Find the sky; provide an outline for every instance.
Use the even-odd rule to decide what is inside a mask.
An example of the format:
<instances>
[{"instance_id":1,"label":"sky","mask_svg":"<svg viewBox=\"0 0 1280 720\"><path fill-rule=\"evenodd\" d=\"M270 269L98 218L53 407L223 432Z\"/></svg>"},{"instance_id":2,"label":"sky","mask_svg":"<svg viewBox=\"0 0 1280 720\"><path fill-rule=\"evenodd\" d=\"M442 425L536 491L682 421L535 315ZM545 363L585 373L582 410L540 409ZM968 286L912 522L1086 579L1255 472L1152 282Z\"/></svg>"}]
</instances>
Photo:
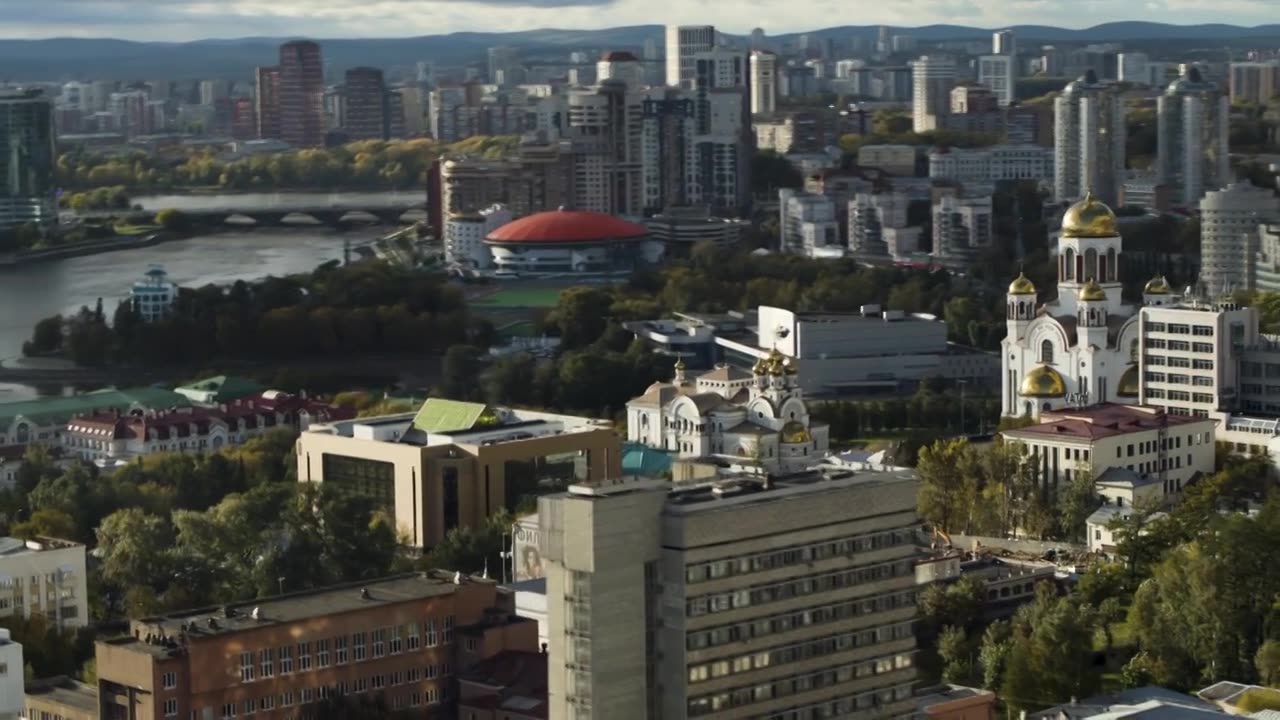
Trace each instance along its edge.
<instances>
[{"instance_id":1,"label":"sky","mask_svg":"<svg viewBox=\"0 0 1280 720\"><path fill-rule=\"evenodd\" d=\"M1119 20L1156 20L1185 24L1212 22L1257 25L1280 20L1275 9L1280 0L909 0L874 2L865 0L488 0L0 0L0 38L93 37L172 41L260 36L361 37L402 37L464 31L502 31L544 28L591 28L658 23L712 23L725 32L744 33L757 26L771 33L797 32L839 25L887 24L904 27L941 23L991 27L1021 24L1041 24L1077 28Z\"/></svg>"}]
</instances>

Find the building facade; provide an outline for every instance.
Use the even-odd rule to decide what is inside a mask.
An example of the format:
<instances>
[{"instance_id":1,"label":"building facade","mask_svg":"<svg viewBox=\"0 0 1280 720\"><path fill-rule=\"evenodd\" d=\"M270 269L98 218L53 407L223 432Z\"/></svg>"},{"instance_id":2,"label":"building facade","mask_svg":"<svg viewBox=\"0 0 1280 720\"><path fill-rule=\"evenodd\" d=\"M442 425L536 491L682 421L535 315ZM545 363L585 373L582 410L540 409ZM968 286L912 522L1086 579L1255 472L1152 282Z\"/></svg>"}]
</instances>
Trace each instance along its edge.
<instances>
[{"instance_id":1,"label":"building facade","mask_svg":"<svg viewBox=\"0 0 1280 720\"><path fill-rule=\"evenodd\" d=\"M57 154L52 100L39 90L0 89L0 139L4 144L0 157L0 228L31 223L41 226L55 225L58 218L55 171Z\"/></svg>"},{"instance_id":2,"label":"building facade","mask_svg":"<svg viewBox=\"0 0 1280 720\"><path fill-rule=\"evenodd\" d=\"M1230 161L1228 145L1230 105L1227 95L1214 83L1206 81L1197 67L1188 66L1180 77L1169 85L1157 103L1157 154L1156 165L1159 182L1172 188L1177 203L1182 207L1194 208L1207 191L1218 189L1230 181Z\"/></svg>"},{"instance_id":3,"label":"building facade","mask_svg":"<svg viewBox=\"0 0 1280 720\"><path fill-rule=\"evenodd\" d=\"M773 52L766 50L754 50L750 55L749 63L750 83L751 113L755 115L772 113L776 111L779 88L778 67L778 56Z\"/></svg>"},{"instance_id":4,"label":"building facade","mask_svg":"<svg viewBox=\"0 0 1280 720\"><path fill-rule=\"evenodd\" d=\"M1015 102L1018 63L1016 56L1009 54L994 54L979 57L977 61L978 65L978 83L991 89L1001 107L1005 107Z\"/></svg>"},{"instance_id":5,"label":"building facade","mask_svg":"<svg viewBox=\"0 0 1280 720\"><path fill-rule=\"evenodd\" d=\"M1125 167L1125 102L1116 88L1099 82L1096 75L1086 75L1068 84L1054 103L1055 116L1054 135L1054 201L1060 203L1071 202L1091 191L1104 203L1117 204Z\"/></svg>"},{"instance_id":6,"label":"building facade","mask_svg":"<svg viewBox=\"0 0 1280 720\"><path fill-rule=\"evenodd\" d=\"M694 54L711 50L716 46L716 31L713 25L691 25L685 26L667 25L666 30L666 86L692 89L695 73Z\"/></svg>"},{"instance_id":7,"label":"building facade","mask_svg":"<svg viewBox=\"0 0 1280 720\"><path fill-rule=\"evenodd\" d=\"M994 214L991 196L973 197L960 197L947 195L940 198L933 208L933 255L945 264L963 268L974 260L980 250L991 246L994 234Z\"/></svg>"},{"instance_id":8,"label":"building facade","mask_svg":"<svg viewBox=\"0 0 1280 720\"><path fill-rule=\"evenodd\" d=\"M1037 144L1013 144L971 149L941 147L929 152L929 178L956 181L966 186L983 187L1007 180L1032 180L1047 186L1052 183L1054 176L1054 152Z\"/></svg>"},{"instance_id":9,"label":"building facade","mask_svg":"<svg viewBox=\"0 0 1280 720\"><path fill-rule=\"evenodd\" d=\"M415 573L264 598L245 604L203 608L131 620L129 636L96 642L100 717L157 720L176 717L295 717L332 698L379 699L392 712L410 711L455 716L458 674L505 650L537 651L537 623L516 616L508 593L501 592L493 582L452 573Z\"/></svg>"},{"instance_id":10,"label":"building facade","mask_svg":"<svg viewBox=\"0 0 1280 720\"><path fill-rule=\"evenodd\" d=\"M40 537L31 540L3 537L0 541L0 617L42 617L51 626L65 631L88 626L90 622L86 566L86 549L84 545L67 540Z\"/></svg>"},{"instance_id":11,"label":"building facade","mask_svg":"<svg viewBox=\"0 0 1280 720\"><path fill-rule=\"evenodd\" d=\"M280 132L279 138L294 148L323 147L326 125L324 107L324 94L325 90L321 49L317 43L309 41L294 41L280 45L279 78L279 90L278 97Z\"/></svg>"},{"instance_id":12,"label":"building facade","mask_svg":"<svg viewBox=\"0 0 1280 720\"><path fill-rule=\"evenodd\" d=\"M1230 100L1231 104L1248 103L1264 105L1280 93L1280 61L1269 60L1258 62L1238 62L1230 64Z\"/></svg>"},{"instance_id":13,"label":"building facade","mask_svg":"<svg viewBox=\"0 0 1280 720\"><path fill-rule=\"evenodd\" d=\"M912 106L913 132L920 133L938 129L941 125L940 118L947 114L950 104L950 93L956 81L957 72L954 60L948 57L936 56L923 56L912 62L912 81L913 89Z\"/></svg>"},{"instance_id":14,"label":"building facade","mask_svg":"<svg viewBox=\"0 0 1280 720\"><path fill-rule=\"evenodd\" d=\"M662 481L637 479L571 487L568 492L539 500L539 519L548 596L566 599L549 606L549 718L597 718L603 707L612 720L660 717L845 717L859 719L911 717L914 670L916 483L909 473L812 472L763 480L757 477L732 478L682 490Z\"/></svg>"},{"instance_id":15,"label":"building facade","mask_svg":"<svg viewBox=\"0 0 1280 720\"><path fill-rule=\"evenodd\" d=\"M130 296L133 309L144 322L154 322L167 315L178 294L178 286L168 280L167 274L160 265L152 265L143 278L133 285Z\"/></svg>"},{"instance_id":16,"label":"building facade","mask_svg":"<svg viewBox=\"0 0 1280 720\"><path fill-rule=\"evenodd\" d=\"M1280 220L1280 202L1272 191L1258 188L1247 182L1236 182L1222 189L1208 192L1199 202L1201 214L1201 267L1200 280L1215 293L1227 294L1236 289L1253 288L1253 265L1259 249L1260 228Z\"/></svg>"},{"instance_id":17,"label":"building facade","mask_svg":"<svg viewBox=\"0 0 1280 720\"><path fill-rule=\"evenodd\" d=\"M344 88L345 110L341 125L350 141L368 140L385 140L390 138L390 124L388 95L382 71L372 67L357 67L346 70Z\"/></svg>"}]
</instances>

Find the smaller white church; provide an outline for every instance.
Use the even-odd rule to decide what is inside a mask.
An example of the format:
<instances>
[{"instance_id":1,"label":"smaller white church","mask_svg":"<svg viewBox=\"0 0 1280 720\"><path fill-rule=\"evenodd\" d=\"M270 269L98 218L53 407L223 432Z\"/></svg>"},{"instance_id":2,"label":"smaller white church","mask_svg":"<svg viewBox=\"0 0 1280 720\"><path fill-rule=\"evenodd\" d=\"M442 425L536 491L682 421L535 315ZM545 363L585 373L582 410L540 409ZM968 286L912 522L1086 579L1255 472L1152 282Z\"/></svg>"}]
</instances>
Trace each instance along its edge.
<instances>
[{"instance_id":1,"label":"smaller white church","mask_svg":"<svg viewBox=\"0 0 1280 720\"><path fill-rule=\"evenodd\" d=\"M799 385L794 361L776 350L756 363L751 372L723 365L692 379L687 377L683 360L676 363L673 380L651 384L645 393L627 404L627 440L673 452L684 459L701 458L726 461L735 466L756 467L772 473L788 473L803 470L822 460L829 452L829 426L812 423Z\"/></svg>"}]
</instances>

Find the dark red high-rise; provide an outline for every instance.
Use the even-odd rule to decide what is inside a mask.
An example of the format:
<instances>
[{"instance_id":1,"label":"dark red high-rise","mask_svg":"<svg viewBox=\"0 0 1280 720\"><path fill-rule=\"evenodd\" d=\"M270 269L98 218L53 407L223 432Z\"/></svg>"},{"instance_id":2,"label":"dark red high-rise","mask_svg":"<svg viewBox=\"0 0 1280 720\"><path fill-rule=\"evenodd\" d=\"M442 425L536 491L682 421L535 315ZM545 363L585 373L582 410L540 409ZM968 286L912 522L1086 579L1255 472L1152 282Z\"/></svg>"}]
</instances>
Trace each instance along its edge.
<instances>
[{"instance_id":1,"label":"dark red high-rise","mask_svg":"<svg viewBox=\"0 0 1280 720\"><path fill-rule=\"evenodd\" d=\"M292 41L281 46L279 68L279 97L280 139L296 148L317 147L324 145L325 130L323 65L320 45L310 41Z\"/></svg>"},{"instance_id":2,"label":"dark red high-rise","mask_svg":"<svg viewBox=\"0 0 1280 720\"><path fill-rule=\"evenodd\" d=\"M382 70L369 67L357 67L347 70L345 77L345 120L343 125L349 140L380 140L387 139L389 134L388 99Z\"/></svg>"}]
</instances>

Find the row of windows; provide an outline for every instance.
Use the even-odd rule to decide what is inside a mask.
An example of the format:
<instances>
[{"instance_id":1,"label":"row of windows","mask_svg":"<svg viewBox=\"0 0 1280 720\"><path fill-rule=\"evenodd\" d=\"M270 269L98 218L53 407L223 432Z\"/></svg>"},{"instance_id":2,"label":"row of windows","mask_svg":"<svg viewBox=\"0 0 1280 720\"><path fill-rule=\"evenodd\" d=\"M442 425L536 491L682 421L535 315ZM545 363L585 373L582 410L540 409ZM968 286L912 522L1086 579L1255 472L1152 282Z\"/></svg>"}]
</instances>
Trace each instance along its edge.
<instances>
[{"instance_id":1,"label":"row of windows","mask_svg":"<svg viewBox=\"0 0 1280 720\"><path fill-rule=\"evenodd\" d=\"M1215 402L1213 394L1199 393L1189 393L1185 391L1172 390L1168 391L1153 388L1146 391L1146 397L1154 399L1166 399L1174 401L1191 402L1206 404L1211 404Z\"/></svg>"},{"instance_id":2,"label":"row of windows","mask_svg":"<svg viewBox=\"0 0 1280 720\"><path fill-rule=\"evenodd\" d=\"M1186 385L1194 385L1200 387L1213 387L1214 381L1213 377L1201 376L1190 376L1178 373L1146 372L1145 379L1149 382L1155 382Z\"/></svg>"},{"instance_id":3,"label":"row of windows","mask_svg":"<svg viewBox=\"0 0 1280 720\"><path fill-rule=\"evenodd\" d=\"M1126 446L1117 446L1117 458L1124 456L1133 457L1137 454L1145 454L1157 452L1157 448L1168 450L1173 449L1181 449L1184 444L1182 435L1175 435L1163 439L1163 441L1152 440L1136 443L1130 443ZM1211 432L1205 432L1185 435L1185 445L1189 447L1212 442Z\"/></svg>"},{"instance_id":4,"label":"row of windows","mask_svg":"<svg viewBox=\"0 0 1280 720\"><path fill-rule=\"evenodd\" d=\"M844 717L856 712L873 710L892 703L907 700L912 697L913 687L911 682L890 688L864 692L857 695L846 696L796 708L791 708L763 716L759 716L759 720L825 720L832 718Z\"/></svg>"},{"instance_id":5,"label":"row of windows","mask_svg":"<svg viewBox=\"0 0 1280 720\"><path fill-rule=\"evenodd\" d=\"M916 591L910 590L869 597L865 597L777 614L744 622L724 625L705 630L690 632L686 638L687 650L696 650L769 636L799 628L833 623L864 615L906 607L913 607L917 602Z\"/></svg>"},{"instance_id":6,"label":"row of windows","mask_svg":"<svg viewBox=\"0 0 1280 720\"><path fill-rule=\"evenodd\" d=\"M1169 357L1157 355L1146 355L1143 362L1148 365L1161 365L1169 367L1182 368L1189 368L1193 367L1193 361L1187 358L1175 357ZM1194 366L1198 369L1203 369L1212 370L1213 366L1212 361L1204 360L1197 360Z\"/></svg>"},{"instance_id":7,"label":"row of windows","mask_svg":"<svg viewBox=\"0 0 1280 720\"><path fill-rule=\"evenodd\" d=\"M851 569L808 576L755 586L745 589L690 598L687 602L687 615L691 617L762 605L787 599L907 575L914 574L911 560L896 560L857 567Z\"/></svg>"},{"instance_id":8,"label":"row of windows","mask_svg":"<svg viewBox=\"0 0 1280 720\"><path fill-rule=\"evenodd\" d=\"M798 674L768 682L740 687L704 696L690 698L688 702L688 715L694 716L712 713L829 687L854 680L906 669L914 666L912 653L901 653L822 669L815 672Z\"/></svg>"},{"instance_id":9,"label":"row of windows","mask_svg":"<svg viewBox=\"0 0 1280 720\"><path fill-rule=\"evenodd\" d=\"M439 622L429 618L421 628L426 631L420 634L420 625L416 623L380 628L369 633L360 632L312 641L304 641L278 648L267 648L256 651L243 651L240 656L240 675L242 682L271 678L278 670L281 675L309 671L314 667L319 668L345 664L351 659L360 662L367 660L370 638L373 659L418 650L423 647L435 647L441 644L449 644L453 641L454 617L450 615Z\"/></svg>"},{"instance_id":10,"label":"row of windows","mask_svg":"<svg viewBox=\"0 0 1280 720\"><path fill-rule=\"evenodd\" d=\"M333 697L364 694L371 690L379 690L387 687L387 679L384 675L358 679L352 683L340 682L334 685L314 688L303 688L297 692L290 690L281 693L278 697L279 708L289 708L296 704L304 705ZM224 703L221 709L221 720L231 720L238 717L251 717L260 712L270 712L276 708L277 696L271 695L258 698L251 698L239 703ZM393 709L439 704L450 699L448 686L441 688L428 688L423 691L416 690L406 695L393 696L390 704ZM169 700L164 703L165 717L177 716L177 700Z\"/></svg>"},{"instance_id":11,"label":"row of windows","mask_svg":"<svg viewBox=\"0 0 1280 720\"><path fill-rule=\"evenodd\" d=\"M732 657L691 665L688 669L688 680L691 684L780 665L834 654L862 647L868 647L891 641L913 638L913 623L909 621L894 625L862 630L856 630Z\"/></svg>"},{"instance_id":12,"label":"row of windows","mask_svg":"<svg viewBox=\"0 0 1280 720\"><path fill-rule=\"evenodd\" d=\"M788 566L890 547L914 542L914 529L899 529L885 532L867 533L836 540L790 546L757 554L691 564L686 568L686 582L695 583L731 576L743 575Z\"/></svg>"}]
</instances>

